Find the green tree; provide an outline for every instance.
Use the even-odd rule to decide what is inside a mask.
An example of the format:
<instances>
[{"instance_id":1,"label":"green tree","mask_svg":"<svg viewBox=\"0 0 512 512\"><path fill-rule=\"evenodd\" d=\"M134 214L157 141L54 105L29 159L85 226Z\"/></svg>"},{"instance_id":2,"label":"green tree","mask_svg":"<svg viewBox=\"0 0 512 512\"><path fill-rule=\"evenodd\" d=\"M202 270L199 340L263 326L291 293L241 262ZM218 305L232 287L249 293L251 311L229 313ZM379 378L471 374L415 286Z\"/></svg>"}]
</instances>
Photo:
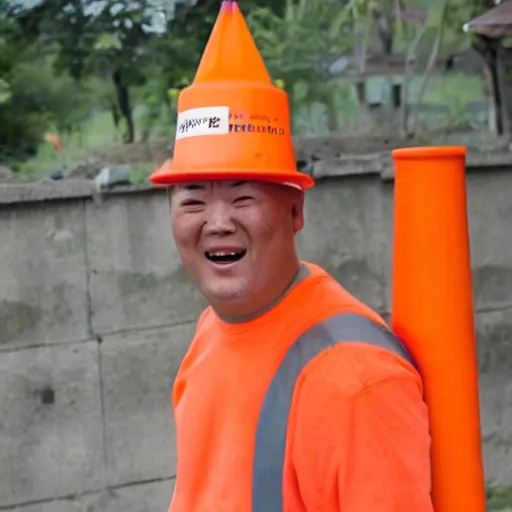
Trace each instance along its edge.
<instances>
[{"instance_id":1,"label":"green tree","mask_svg":"<svg viewBox=\"0 0 512 512\"><path fill-rule=\"evenodd\" d=\"M286 0L282 16L266 7L255 8L248 14L248 22L271 74L276 79L282 80L291 100L292 112L298 112L300 107L315 102L320 102L326 105L329 118L329 126L331 130L337 130L337 113L334 105L336 88L329 70L329 65L333 57L337 58L351 48L352 30L349 13L344 4L325 0Z\"/></svg>"},{"instance_id":2,"label":"green tree","mask_svg":"<svg viewBox=\"0 0 512 512\"><path fill-rule=\"evenodd\" d=\"M0 14L0 158L3 162L13 159L17 159L27 155L34 154L45 130L56 119L52 110L56 103L55 89L48 80L44 70L47 63L42 59L38 48L26 39L16 22L3 10Z\"/></svg>"},{"instance_id":3,"label":"green tree","mask_svg":"<svg viewBox=\"0 0 512 512\"><path fill-rule=\"evenodd\" d=\"M153 36L150 30L151 24L149 9L144 1L134 2L107 0L99 4L93 1L69 0L45 0L32 9L20 9L15 13L20 25L27 36L38 39L44 48L56 54L55 66L58 71L68 72L73 79L79 82L92 75L99 75L111 81L115 91L116 104L109 104L115 121L119 114L125 119L127 128L125 142L133 142L135 131L130 94L130 88L144 84L145 78L146 46Z\"/></svg>"}]
</instances>

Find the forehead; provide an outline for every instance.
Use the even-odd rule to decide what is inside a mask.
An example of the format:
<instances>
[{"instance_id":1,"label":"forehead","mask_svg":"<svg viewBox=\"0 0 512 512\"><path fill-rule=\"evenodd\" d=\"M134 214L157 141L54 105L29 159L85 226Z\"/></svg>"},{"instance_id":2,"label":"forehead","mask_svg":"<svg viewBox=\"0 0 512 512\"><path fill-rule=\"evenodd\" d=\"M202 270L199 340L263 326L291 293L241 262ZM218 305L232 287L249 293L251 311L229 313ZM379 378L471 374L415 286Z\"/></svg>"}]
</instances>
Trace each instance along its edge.
<instances>
[{"instance_id":1,"label":"forehead","mask_svg":"<svg viewBox=\"0 0 512 512\"><path fill-rule=\"evenodd\" d=\"M180 184L173 187L173 192L177 193L179 192L183 192L206 191L216 189L229 191L230 190L236 190L242 188L252 188L254 189L261 188L263 184L255 181L231 180L218 180L220 181L197 182L193 182Z\"/></svg>"}]
</instances>

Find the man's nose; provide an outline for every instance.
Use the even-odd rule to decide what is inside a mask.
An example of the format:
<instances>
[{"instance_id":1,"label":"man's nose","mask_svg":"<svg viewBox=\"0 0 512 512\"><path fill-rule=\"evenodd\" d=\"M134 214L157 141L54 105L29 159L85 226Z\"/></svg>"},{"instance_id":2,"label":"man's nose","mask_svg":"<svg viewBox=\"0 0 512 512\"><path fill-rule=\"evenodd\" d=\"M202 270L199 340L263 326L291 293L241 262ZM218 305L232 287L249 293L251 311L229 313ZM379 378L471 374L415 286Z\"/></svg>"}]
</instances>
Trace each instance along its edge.
<instances>
[{"instance_id":1,"label":"man's nose","mask_svg":"<svg viewBox=\"0 0 512 512\"><path fill-rule=\"evenodd\" d=\"M229 234L235 232L236 226L232 217L232 210L230 206L224 202L218 200L207 209L207 217L204 229L206 234Z\"/></svg>"}]
</instances>

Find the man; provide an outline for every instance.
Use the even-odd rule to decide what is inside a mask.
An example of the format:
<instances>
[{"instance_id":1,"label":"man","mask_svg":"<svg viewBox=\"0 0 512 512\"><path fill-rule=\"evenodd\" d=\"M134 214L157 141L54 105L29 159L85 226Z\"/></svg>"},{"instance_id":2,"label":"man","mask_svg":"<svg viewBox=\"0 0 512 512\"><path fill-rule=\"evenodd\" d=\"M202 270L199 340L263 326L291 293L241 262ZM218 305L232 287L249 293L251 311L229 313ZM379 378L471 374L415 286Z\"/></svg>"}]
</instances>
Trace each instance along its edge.
<instances>
[{"instance_id":1,"label":"man","mask_svg":"<svg viewBox=\"0 0 512 512\"><path fill-rule=\"evenodd\" d=\"M171 216L174 236L183 264L211 306L201 316L195 338L176 379L173 396L177 424L178 462L176 489L171 512L230 511L256 511L253 492L254 456L262 404L274 377L292 342L313 326L340 312L362 312L377 324L383 324L377 315L353 298L319 267L298 262L293 236L303 227L303 192L290 187L269 183L220 181L177 186L171 196ZM382 512L431 511L428 420L419 376L402 355L367 343L340 343L315 357L298 376L290 411L273 411L288 421L285 458L283 467L284 511L371 511ZM262 433L269 435L281 418L269 417ZM259 511L280 510L270 503L270 508L260 506ZM260 470L273 472L272 466Z\"/></svg>"},{"instance_id":2,"label":"man","mask_svg":"<svg viewBox=\"0 0 512 512\"><path fill-rule=\"evenodd\" d=\"M290 132L284 93L272 88L249 39L236 3L225 1L204 56L215 55L213 62L204 57L193 86L180 97L177 141L171 171L166 165L151 178L154 183L172 187L170 196L172 232L182 263L209 304L199 319L194 338L177 374L172 396L177 432L177 480L169 512L432 512L430 493L430 441L427 409L423 400L421 378L406 352L376 313L352 296L319 266L298 260L294 236L304 227L304 191L313 183L311 178L295 171L293 162L286 160L292 140L280 135ZM229 77L229 64L211 44L227 49L235 47L228 38L236 35L244 44L236 46L237 55L243 55L253 74L249 83L213 78L214 63ZM222 102L229 104L229 117L224 118L222 107ZM253 113L265 108L268 116ZM233 129L235 121L245 129ZM258 84L256 69L263 74Z\"/></svg>"}]
</instances>

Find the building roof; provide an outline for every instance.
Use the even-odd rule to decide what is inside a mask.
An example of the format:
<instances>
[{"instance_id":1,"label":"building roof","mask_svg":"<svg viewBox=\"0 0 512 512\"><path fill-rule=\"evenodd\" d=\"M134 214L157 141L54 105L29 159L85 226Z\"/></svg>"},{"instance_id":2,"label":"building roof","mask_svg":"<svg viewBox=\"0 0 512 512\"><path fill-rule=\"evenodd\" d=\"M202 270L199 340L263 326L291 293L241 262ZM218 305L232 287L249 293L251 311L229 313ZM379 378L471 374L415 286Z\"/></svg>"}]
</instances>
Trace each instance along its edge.
<instances>
[{"instance_id":1,"label":"building roof","mask_svg":"<svg viewBox=\"0 0 512 512\"><path fill-rule=\"evenodd\" d=\"M484 13L484 14L472 20L464 25L464 31L491 38L497 39L512 36L512 0L502 0L500 4Z\"/></svg>"}]
</instances>

